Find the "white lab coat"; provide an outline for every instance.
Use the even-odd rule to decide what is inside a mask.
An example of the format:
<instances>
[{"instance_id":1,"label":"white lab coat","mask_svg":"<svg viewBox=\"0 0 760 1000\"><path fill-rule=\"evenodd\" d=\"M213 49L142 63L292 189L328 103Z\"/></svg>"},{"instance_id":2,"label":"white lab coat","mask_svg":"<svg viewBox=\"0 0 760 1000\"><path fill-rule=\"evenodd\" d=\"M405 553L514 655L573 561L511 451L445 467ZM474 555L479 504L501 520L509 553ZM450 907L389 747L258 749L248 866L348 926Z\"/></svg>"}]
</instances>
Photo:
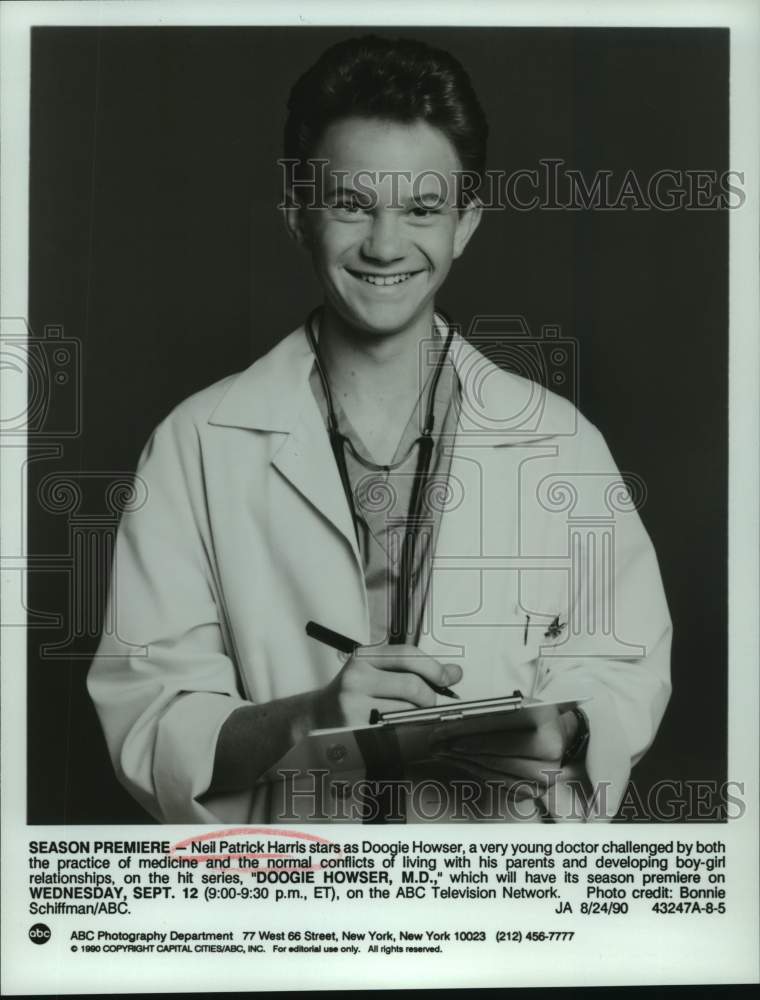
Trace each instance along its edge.
<instances>
[{"instance_id":1,"label":"white lab coat","mask_svg":"<svg viewBox=\"0 0 760 1000\"><path fill-rule=\"evenodd\" d=\"M264 791L207 797L219 729L233 710L246 703L263 703L326 685L343 664L338 654L304 635L304 624L312 619L365 643L370 635L366 595L352 524L325 428L307 380L314 360L301 327L256 363L185 400L156 428L137 466L148 493L142 507L123 516L116 545L107 619L116 623L102 638L88 680L118 779L161 822L267 822L268 800ZM522 691L549 700L586 695L591 735L586 757L587 776L605 787L596 814L614 815L633 764L652 743L668 700L671 625L654 550L635 510L626 510L618 472L599 432L563 399L493 365L463 339L455 337L451 353L462 385L463 401L451 467L450 495L442 519L419 647L464 669L458 692L465 699ZM563 816L563 780L573 775L568 767L550 808ZM545 634L556 615L565 627L557 637Z\"/></svg>"}]
</instances>

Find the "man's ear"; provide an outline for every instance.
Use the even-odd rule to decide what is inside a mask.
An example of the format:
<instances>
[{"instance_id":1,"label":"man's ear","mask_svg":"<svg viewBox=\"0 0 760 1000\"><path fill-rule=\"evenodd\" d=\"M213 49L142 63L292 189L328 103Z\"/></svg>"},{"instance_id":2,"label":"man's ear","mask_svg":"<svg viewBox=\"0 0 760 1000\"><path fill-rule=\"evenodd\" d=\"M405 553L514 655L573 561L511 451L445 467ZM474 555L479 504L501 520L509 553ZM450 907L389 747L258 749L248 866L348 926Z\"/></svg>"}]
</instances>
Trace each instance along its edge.
<instances>
[{"instance_id":1,"label":"man's ear","mask_svg":"<svg viewBox=\"0 0 760 1000\"><path fill-rule=\"evenodd\" d=\"M309 241L304 209L299 205L293 196L289 194L288 199L288 203L284 210L284 215L286 227L290 235L299 246L308 246Z\"/></svg>"},{"instance_id":2,"label":"man's ear","mask_svg":"<svg viewBox=\"0 0 760 1000\"><path fill-rule=\"evenodd\" d=\"M483 209L482 203L477 199L472 199L467 205L460 209L454 236L454 242L453 259L457 258L462 254L468 243L481 221Z\"/></svg>"}]
</instances>

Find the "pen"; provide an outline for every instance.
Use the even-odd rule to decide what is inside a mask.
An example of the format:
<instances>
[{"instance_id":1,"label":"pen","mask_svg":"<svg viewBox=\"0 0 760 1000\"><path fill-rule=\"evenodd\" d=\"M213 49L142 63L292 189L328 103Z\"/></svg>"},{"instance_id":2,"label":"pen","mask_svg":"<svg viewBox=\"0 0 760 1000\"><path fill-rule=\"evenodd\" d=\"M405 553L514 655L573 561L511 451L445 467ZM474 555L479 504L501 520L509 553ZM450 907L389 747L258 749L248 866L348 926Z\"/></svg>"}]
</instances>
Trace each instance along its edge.
<instances>
[{"instance_id":1,"label":"pen","mask_svg":"<svg viewBox=\"0 0 760 1000\"><path fill-rule=\"evenodd\" d=\"M307 635L326 645L343 653L352 654L361 644L352 639L332 630L313 621L309 621L305 628ZM447 687L441 687L426 680L427 684L438 694L455 699L459 699L459 695Z\"/></svg>"}]
</instances>

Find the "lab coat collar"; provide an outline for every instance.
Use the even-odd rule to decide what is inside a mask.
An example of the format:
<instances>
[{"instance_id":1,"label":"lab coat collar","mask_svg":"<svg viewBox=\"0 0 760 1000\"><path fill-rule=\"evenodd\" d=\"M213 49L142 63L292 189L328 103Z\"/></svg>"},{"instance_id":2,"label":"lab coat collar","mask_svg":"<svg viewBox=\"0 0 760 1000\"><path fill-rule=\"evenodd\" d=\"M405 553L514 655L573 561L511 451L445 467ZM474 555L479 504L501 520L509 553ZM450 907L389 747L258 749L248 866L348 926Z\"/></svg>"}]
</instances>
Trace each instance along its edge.
<instances>
[{"instance_id":1,"label":"lab coat collar","mask_svg":"<svg viewBox=\"0 0 760 1000\"><path fill-rule=\"evenodd\" d=\"M525 444L575 432L576 409L560 397L529 380L501 369L455 332L449 353L462 386L462 401L457 440L481 446L497 446ZM312 421L319 414L308 382L314 358L302 324L265 356L231 380L226 392L208 419L209 424L290 434L305 420ZM440 329L442 322L437 316L436 322Z\"/></svg>"}]
</instances>

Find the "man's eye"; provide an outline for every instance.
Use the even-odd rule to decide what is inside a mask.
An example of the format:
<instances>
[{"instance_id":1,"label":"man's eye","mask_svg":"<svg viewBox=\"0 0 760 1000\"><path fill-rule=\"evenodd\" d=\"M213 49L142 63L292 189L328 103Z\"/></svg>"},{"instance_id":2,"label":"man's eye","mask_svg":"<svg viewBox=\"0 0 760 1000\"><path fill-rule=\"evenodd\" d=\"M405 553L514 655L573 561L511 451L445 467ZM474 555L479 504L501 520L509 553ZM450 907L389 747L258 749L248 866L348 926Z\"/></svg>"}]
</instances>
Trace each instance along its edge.
<instances>
[{"instance_id":1,"label":"man's eye","mask_svg":"<svg viewBox=\"0 0 760 1000\"><path fill-rule=\"evenodd\" d=\"M351 214L356 214L365 211L365 207L359 200L353 199L336 202L336 208L341 211Z\"/></svg>"},{"instance_id":2,"label":"man's eye","mask_svg":"<svg viewBox=\"0 0 760 1000\"><path fill-rule=\"evenodd\" d=\"M428 218L439 213L439 206L425 206L419 205L411 207L411 214L416 218Z\"/></svg>"}]
</instances>

